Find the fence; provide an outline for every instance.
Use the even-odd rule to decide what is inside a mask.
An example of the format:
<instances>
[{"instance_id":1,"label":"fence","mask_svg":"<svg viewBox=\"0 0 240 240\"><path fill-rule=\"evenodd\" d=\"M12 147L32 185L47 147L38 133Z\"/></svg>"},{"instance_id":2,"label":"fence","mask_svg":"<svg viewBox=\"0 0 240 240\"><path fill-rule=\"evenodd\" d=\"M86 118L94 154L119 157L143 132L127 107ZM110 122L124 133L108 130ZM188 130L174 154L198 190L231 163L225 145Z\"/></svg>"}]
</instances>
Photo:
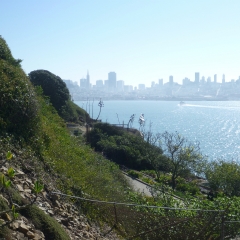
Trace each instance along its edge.
<instances>
[{"instance_id":1,"label":"fence","mask_svg":"<svg viewBox=\"0 0 240 240\"><path fill-rule=\"evenodd\" d=\"M75 203L79 208L80 212L86 215L93 220L101 222L103 221L111 228L104 234L106 235L114 229L125 239L148 240L148 239L155 240L163 239L176 240L183 240L192 239L196 240L213 239L227 239L224 237L235 237L240 229L240 221L231 222L226 220L227 213L225 211L180 208L175 208L151 206L132 204L112 202L101 201L63 194L59 192L54 192L51 194L56 194L68 198L75 199Z\"/></svg>"}]
</instances>

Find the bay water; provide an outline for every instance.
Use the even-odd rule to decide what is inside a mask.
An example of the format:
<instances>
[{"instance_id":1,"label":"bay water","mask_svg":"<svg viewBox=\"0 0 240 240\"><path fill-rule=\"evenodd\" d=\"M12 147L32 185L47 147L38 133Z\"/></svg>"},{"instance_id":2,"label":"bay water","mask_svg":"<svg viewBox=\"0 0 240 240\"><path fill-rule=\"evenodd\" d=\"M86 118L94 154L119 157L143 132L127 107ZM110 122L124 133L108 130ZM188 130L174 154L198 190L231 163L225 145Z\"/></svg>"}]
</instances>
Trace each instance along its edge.
<instances>
[{"instance_id":1,"label":"bay water","mask_svg":"<svg viewBox=\"0 0 240 240\"><path fill-rule=\"evenodd\" d=\"M107 122L113 124L127 124L131 116L135 113L135 117L132 126L134 128L139 129L139 125L138 121L141 114L144 114L145 124L145 129L149 130L151 125L151 131L155 133L162 133L166 131L171 132L177 132L186 138L192 143L199 142L202 154L207 155L209 160L223 159L228 160L234 160L238 161L240 156L240 102L236 101L189 101L182 105L177 101L152 101L142 100L137 101L114 100L110 101L103 101L104 105L101 110L99 118L103 122ZM99 101L79 101L75 103L87 111L93 119L96 119L99 113L100 109L98 105Z\"/></svg>"}]
</instances>

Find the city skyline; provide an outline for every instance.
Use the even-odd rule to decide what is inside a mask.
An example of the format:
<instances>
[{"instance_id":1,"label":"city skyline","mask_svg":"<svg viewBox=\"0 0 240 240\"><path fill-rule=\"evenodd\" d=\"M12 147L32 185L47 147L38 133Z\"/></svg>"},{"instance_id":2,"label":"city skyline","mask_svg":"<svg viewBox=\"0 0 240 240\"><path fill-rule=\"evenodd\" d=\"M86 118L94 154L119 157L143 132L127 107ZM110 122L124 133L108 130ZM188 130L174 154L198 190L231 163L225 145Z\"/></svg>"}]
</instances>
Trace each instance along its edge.
<instances>
[{"instance_id":1,"label":"city skyline","mask_svg":"<svg viewBox=\"0 0 240 240\"><path fill-rule=\"evenodd\" d=\"M148 85L144 83L140 83L140 82L135 85L133 85L129 84L134 87L139 87L139 85L145 85L145 87L152 87L152 83L161 85L169 82L172 83L177 83L181 85L182 84L183 85L189 82L201 83L202 82L210 82L219 83L230 82L234 82L240 79L240 73L238 77L239 78L226 80L225 73L220 76L216 75L218 74L213 74L213 78L212 76L205 76L200 74L202 73L198 72L194 72L194 78L192 79L187 77L183 78L181 82L179 81L175 81L173 75L169 75L168 79L164 80L163 78L159 78L156 80L150 81ZM129 85L128 83L121 79L117 79L117 73L112 71L108 73L108 79L101 79L93 80L91 83L90 80L89 69L87 72L86 78L82 78L78 81L74 81L70 79L67 80L70 80L76 83L80 86L82 81L82 86L85 87L86 81L89 86L92 85L97 85L101 86L107 84L106 81L114 81L115 86L117 86L117 82L121 81L123 85ZM111 86L113 86L113 83L111 83ZM99 82L101 81L102 83Z\"/></svg>"},{"instance_id":2,"label":"city skyline","mask_svg":"<svg viewBox=\"0 0 240 240\"><path fill-rule=\"evenodd\" d=\"M151 82L162 78L165 83L171 74L180 85L184 78L194 79L196 72L200 72L207 79L210 75L212 79L216 73L219 81L222 75L226 75L226 81L239 78L240 33L239 28L240 16L238 12L240 8L240 1L236 0L229 1L223 0L202 1L180 0L165 1L125 0L118 0L114 1L108 0L99 1L95 0L90 1L74 0L64 1L50 0L34 1L29 0L13 2L6 0L1 0L0 5L0 28L2 37L7 41L14 57L23 60L22 66L26 73L39 69L45 69L64 79L70 79L76 82L84 75L87 68L91 73L91 80L107 79L107 73L113 71L118 74L118 78L134 86L141 82L151 87Z\"/></svg>"}]
</instances>

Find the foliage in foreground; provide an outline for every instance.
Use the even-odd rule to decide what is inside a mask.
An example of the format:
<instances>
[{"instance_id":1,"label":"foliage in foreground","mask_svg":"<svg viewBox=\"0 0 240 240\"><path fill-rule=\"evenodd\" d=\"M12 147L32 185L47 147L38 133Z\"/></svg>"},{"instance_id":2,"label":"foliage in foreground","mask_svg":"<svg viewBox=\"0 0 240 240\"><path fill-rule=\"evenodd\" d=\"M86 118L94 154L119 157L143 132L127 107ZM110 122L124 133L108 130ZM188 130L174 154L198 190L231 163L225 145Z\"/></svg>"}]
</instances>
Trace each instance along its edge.
<instances>
[{"instance_id":1,"label":"foliage in foreground","mask_svg":"<svg viewBox=\"0 0 240 240\"><path fill-rule=\"evenodd\" d=\"M0 36L0 131L3 132L13 133L20 138L24 138L26 140L32 137L35 132L37 132L38 122L38 105L36 100L36 96L33 88L26 75L20 66L19 61L14 59L4 39Z\"/></svg>"},{"instance_id":2,"label":"foliage in foreground","mask_svg":"<svg viewBox=\"0 0 240 240\"><path fill-rule=\"evenodd\" d=\"M40 230L44 233L45 237L46 240L50 240L54 239L59 240L67 240L71 239L69 237L58 222L53 218L46 214L40 209L34 205L33 205L21 210L21 214L28 218L32 221L36 228Z\"/></svg>"}]
</instances>

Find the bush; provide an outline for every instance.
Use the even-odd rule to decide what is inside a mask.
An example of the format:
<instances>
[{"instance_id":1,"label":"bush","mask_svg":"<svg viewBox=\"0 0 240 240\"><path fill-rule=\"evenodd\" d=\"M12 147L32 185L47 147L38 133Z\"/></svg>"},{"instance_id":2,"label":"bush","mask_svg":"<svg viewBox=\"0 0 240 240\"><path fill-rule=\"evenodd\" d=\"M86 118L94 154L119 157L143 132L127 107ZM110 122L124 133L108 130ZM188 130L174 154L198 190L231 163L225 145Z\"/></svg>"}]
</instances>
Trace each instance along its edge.
<instances>
[{"instance_id":1,"label":"bush","mask_svg":"<svg viewBox=\"0 0 240 240\"><path fill-rule=\"evenodd\" d=\"M34 90L23 70L21 69L20 64L17 64L18 60L14 60L8 47L4 39L0 37L0 131L3 131L11 133L27 139L32 136L36 130L37 126L38 107Z\"/></svg>"},{"instance_id":2,"label":"bush","mask_svg":"<svg viewBox=\"0 0 240 240\"><path fill-rule=\"evenodd\" d=\"M139 178L140 177L140 173L133 170L131 170L127 172L128 174L129 175L134 178Z\"/></svg>"},{"instance_id":3,"label":"bush","mask_svg":"<svg viewBox=\"0 0 240 240\"><path fill-rule=\"evenodd\" d=\"M44 234L46 240L53 240L51 239L58 240L70 240L70 239L64 230L59 223L34 205L33 205L21 210L20 213L24 216L31 219L31 220L37 229L41 230Z\"/></svg>"},{"instance_id":4,"label":"bush","mask_svg":"<svg viewBox=\"0 0 240 240\"><path fill-rule=\"evenodd\" d=\"M157 177L155 171L153 170L144 170L140 172L146 173L145 174L150 176L151 177L155 179Z\"/></svg>"},{"instance_id":5,"label":"bush","mask_svg":"<svg viewBox=\"0 0 240 240\"><path fill-rule=\"evenodd\" d=\"M149 153L154 153L154 157L162 154L162 150L152 145L145 141L140 137L127 132L117 127L107 124L99 123L94 125L94 129L87 134L87 138L96 151L102 152L108 159L120 165L123 165L129 168L139 170L148 169L152 169L149 159L151 154Z\"/></svg>"},{"instance_id":6,"label":"bush","mask_svg":"<svg viewBox=\"0 0 240 240\"><path fill-rule=\"evenodd\" d=\"M88 113L84 110L78 106L70 100L67 100L65 105L61 107L60 115L65 121L70 122L88 122L90 121L90 117Z\"/></svg>"},{"instance_id":7,"label":"bush","mask_svg":"<svg viewBox=\"0 0 240 240\"><path fill-rule=\"evenodd\" d=\"M48 96L49 97L52 104L56 110L60 113L61 113L61 109L66 103L70 98L70 95L66 85L61 78L46 70L37 70L29 73L29 76L30 80L34 86L41 86L43 90L44 95Z\"/></svg>"},{"instance_id":8,"label":"bush","mask_svg":"<svg viewBox=\"0 0 240 240\"><path fill-rule=\"evenodd\" d=\"M186 183L181 183L177 184L176 189L177 190L183 192L188 192L192 195L195 195L199 193L200 191L198 186L197 186L195 182L184 182Z\"/></svg>"}]
</instances>

